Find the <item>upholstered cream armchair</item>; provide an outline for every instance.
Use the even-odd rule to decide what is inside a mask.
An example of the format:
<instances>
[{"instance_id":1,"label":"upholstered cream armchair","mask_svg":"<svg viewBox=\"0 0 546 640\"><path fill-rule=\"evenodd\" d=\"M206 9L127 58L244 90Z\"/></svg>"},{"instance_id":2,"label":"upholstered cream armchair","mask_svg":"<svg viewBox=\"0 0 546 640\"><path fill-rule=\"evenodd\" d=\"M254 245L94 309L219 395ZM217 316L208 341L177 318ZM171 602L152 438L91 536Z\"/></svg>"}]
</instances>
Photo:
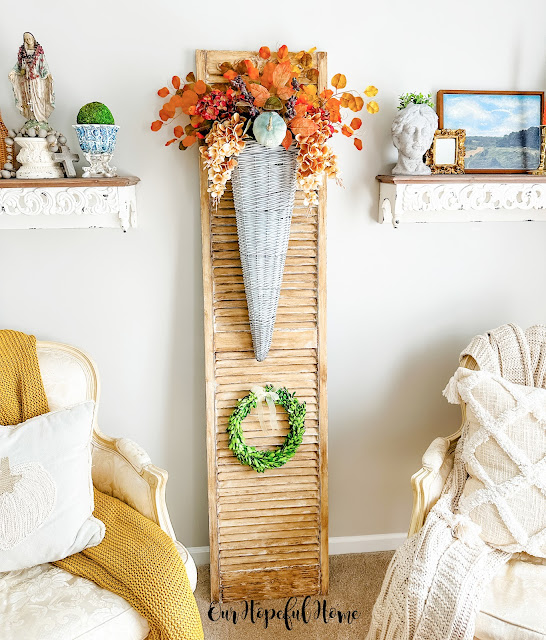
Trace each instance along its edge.
<instances>
[{"instance_id":1,"label":"upholstered cream armchair","mask_svg":"<svg viewBox=\"0 0 546 640\"><path fill-rule=\"evenodd\" d=\"M45 564L30 569L0 574L0 639L5 640L110 640L143 640L150 633L147 621L123 599L85 579L74 576L50 564ZM183 545L176 541L175 534L169 518L165 500L167 472L153 465L148 455L136 443L124 438L112 438L102 433L95 423L92 444L92 478L96 488L123 501L157 524L173 539L184 562L192 589L196 587L197 573L194 561ZM97 368L89 357L77 348L54 342L38 342L37 347L40 369L51 411L68 407L86 400L99 401L100 388Z\"/></svg>"},{"instance_id":2,"label":"upholstered cream armchair","mask_svg":"<svg viewBox=\"0 0 546 640\"><path fill-rule=\"evenodd\" d=\"M546 640L546 561L526 554L516 554L503 568L486 590L476 622L475 640ZM411 479L414 499L409 534L410 536L420 530L430 510L439 498L447 478L452 468L455 448L466 420L465 404L462 404L462 426L456 433L448 437L439 437L433 441L423 456L422 461L423 466ZM480 368L472 357L466 356L461 362L461 366L473 370Z\"/></svg>"}]
</instances>

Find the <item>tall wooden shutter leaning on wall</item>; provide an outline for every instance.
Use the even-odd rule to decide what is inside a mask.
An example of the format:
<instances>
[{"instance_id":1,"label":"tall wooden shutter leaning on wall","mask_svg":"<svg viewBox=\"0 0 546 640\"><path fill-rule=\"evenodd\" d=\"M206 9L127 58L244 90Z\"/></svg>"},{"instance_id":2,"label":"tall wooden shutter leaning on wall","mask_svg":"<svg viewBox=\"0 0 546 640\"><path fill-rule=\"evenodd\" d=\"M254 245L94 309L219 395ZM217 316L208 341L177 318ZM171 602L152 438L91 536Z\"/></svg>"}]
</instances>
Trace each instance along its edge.
<instances>
[{"instance_id":1,"label":"tall wooden shutter leaning on wall","mask_svg":"<svg viewBox=\"0 0 546 640\"><path fill-rule=\"evenodd\" d=\"M321 188L319 205L308 210L304 205L301 191L297 193L283 282L271 351L266 360L260 363L254 359L238 246L231 188L227 190L216 211L209 203L206 171L201 167L201 206L204 297L206 397L211 594L213 600L228 601L328 593L327 408L326 377L326 187ZM293 459L283 467L260 474L240 464L228 448L227 422L236 403L256 384L264 385L269 382L284 384L307 404L306 431L303 442ZM217 68L220 63L255 57L257 52L198 50L196 54L197 77L210 84L226 82ZM250 445L272 448L283 442L288 426L285 410L277 406L279 429L262 431L254 411L244 422L245 438ZM326 52L316 52L314 66L319 69L318 92L327 86Z\"/></svg>"}]
</instances>

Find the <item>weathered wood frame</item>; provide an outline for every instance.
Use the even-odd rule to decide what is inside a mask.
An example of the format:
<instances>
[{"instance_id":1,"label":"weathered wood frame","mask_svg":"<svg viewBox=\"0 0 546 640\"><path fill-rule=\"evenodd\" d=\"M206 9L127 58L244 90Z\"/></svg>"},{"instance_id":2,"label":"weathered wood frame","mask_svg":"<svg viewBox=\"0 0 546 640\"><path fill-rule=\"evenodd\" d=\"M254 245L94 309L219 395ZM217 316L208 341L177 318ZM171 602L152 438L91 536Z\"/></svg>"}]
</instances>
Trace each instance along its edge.
<instances>
[{"instance_id":1,"label":"weathered wood frame","mask_svg":"<svg viewBox=\"0 0 546 640\"><path fill-rule=\"evenodd\" d=\"M306 229L314 224L310 234L314 261L308 268L309 275L292 277L316 281L314 303L304 308L314 317L314 324L301 330L288 328L278 320L270 356L262 364L252 360L252 348L249 329L238 324L231 333L218 333L214 294L218 270L213 267L213 246L214 236L211 225L216 214L210 203L206 169L200 171L204 310L207 445L211 593L212 599L225 601L263 597L284 597L292 595L325 594L328 590L328 487L327 464L326 263L326 184L320 189L318 205L304 222ZM295 484L300 481L297 474L316 473L317 507L302 499L289 499L290 508L277 508L279 524L298 516L297 505L301 503L301 517L312 536L299 538L303 533L292 523L293 531L281 532L294 538L293 547L286 547L284 566L273 563L274 569L265 562L263 571L255 567L259 560L281 552L266 548L260 549L255 563L250 549L245 549L245 559L253 569L245 570L236 566L237 557L229 558L231 571L226 570L220 557L219 528L224 525L219 512L219 488L223 481L219 477L219 453L224 454L223 463L234 461L238 465L231 474L242 473L240 464L227 449L224 427L218 424L225 419L226 408L219 411L217 397L222 383L218 381L216 373L219 362L228 348L230 357L236 357L238 352L248 352L246 363L250 388L258 377L263 385L269 380L277 363L288 372L290 387L303 399L298 390L298 376L302 375L294 363L312 360L304 355L314 351L316 362L313 373L315 388L313 419L314 443L302 446L293 460L280 470L276 481ZM233 61L256 57L256 52L197 50L196 55L197 78L210 83L225 82L217 69L218 62ZM319 72L318 91L323 91L327 82L327 63L326 52L313 53L314 63ZM297 555L299 540L304 546L304 539L316 551L316 566L298 567L298 557L313 555L314 551ZM260 441L268 447L281 441L282 435L272 434ZM274 509L259 511L267 523L275 516ZM247 441L252 442L252 421L250 415L244 423L249 434ZM258 493L264 478L246 467L256 480ZM289 283L296 306L298 295L297 285ZM276 579L264 579L265 574L272 571ZM231 576L230 585L222 580L229 572ZM263 504L272 505L264 491ZM301 193L295 197L301 210ZM267 543L267 532L261 529L263 537ZM249 391L240 390L238 398ZM256 539L250 544L257 546L260 542ZM287 476L293 467L295 475ZM256 437L265 435L255 430ZM219 452L219 437L223 447ZM242 503L249 499L241 495ZM277 505L281 502L277 493ZM300 221L304 218L300 210Z\"/></svg>"}]
</instances>

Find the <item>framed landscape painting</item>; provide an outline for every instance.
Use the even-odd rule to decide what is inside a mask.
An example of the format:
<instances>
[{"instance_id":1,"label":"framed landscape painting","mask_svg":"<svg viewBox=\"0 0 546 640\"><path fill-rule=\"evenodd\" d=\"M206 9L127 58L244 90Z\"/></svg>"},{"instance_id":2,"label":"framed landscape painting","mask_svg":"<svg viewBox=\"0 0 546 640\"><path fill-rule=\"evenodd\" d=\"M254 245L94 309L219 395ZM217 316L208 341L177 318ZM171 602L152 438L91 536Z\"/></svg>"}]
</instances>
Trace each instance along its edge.
<instances>
[{"instance_id":1,"label":"framed landscape painting","mask_svg":"<svg viewBox=\"0 0 546 640\"><path fill-rule=\"evenodd\" d=\"M538 168L540 160L540 144L542 116L544 109L544 92L461 91L438 91L437 98L437 106L440 129L465 129L466 135L465 173L522 173Z\"/></svg>"}]
</instances>

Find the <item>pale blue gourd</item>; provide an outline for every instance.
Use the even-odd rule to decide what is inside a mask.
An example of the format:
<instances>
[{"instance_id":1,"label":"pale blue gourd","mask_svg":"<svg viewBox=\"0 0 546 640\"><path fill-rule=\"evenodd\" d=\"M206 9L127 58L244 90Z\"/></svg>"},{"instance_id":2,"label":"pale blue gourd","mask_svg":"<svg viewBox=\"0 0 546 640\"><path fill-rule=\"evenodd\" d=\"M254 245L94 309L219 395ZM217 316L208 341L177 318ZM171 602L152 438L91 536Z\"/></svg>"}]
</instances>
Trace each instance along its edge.
<instances>
[{"instance_id":1,"label":"pale blue gourd","mask_svg":"<svg viewBox=\"0 0 546 640\"><path fill-rule=\"evenodd\" d=\"M254 136L257 142L266 147L274 148L280 145L284 139L287 131L287 126L283 118L277 112L263 112L254 120L253 129Z\"/></svg>"}]
</instances>

